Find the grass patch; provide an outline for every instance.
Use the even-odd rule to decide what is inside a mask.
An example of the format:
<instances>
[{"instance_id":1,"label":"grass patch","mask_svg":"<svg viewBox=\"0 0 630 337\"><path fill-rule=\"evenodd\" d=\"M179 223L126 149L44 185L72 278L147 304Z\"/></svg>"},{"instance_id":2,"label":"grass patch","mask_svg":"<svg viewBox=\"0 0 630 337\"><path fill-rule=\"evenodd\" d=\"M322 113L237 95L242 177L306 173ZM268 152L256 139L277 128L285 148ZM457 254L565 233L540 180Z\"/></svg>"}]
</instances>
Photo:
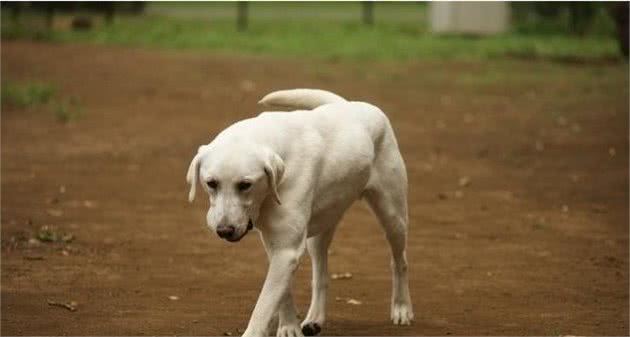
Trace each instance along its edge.
<instances>
[{"instance_id":1,"label":"grass patch","mask_svg":"<svg viewBox=\"0 0 630 337\"><path fill-rule=\"evenodd\" d=\"M1 85L1 92L2 106L7 107L28 108L48 103L54 95L56 91L55 86L50 83L36 81L19 83L8 81L3 81Z\"/></svg>"},{"instance_id":2,"label":"grass patch","mask_svg":"<svg viewBox=\"0 0 630 337\"><path fill-rule=\"evenodd\" d=\"M58 121L65 123L73 121L79 118L82 114L82 109L80 103L76 97L72 97L67 100L64 100L56 102L53 109L54 114Z\"/></svg>"},{"instance_id":3,"label":"grass patch","mask_svg":"<svg viewBox=\"0 0 630 337\"><path fill-rule=\"evenodd\" d=\"M82 110L80 102L76 97L64 98L56 96L57 90L55 85L49 82L33 81L18 82L6 80L1 83L2 103L2 108L26 109L39 107L43 107L47 110L52 111L57 120L64 123L70 122L79 118L82 114Z\"/></svg>"}]
</instances>

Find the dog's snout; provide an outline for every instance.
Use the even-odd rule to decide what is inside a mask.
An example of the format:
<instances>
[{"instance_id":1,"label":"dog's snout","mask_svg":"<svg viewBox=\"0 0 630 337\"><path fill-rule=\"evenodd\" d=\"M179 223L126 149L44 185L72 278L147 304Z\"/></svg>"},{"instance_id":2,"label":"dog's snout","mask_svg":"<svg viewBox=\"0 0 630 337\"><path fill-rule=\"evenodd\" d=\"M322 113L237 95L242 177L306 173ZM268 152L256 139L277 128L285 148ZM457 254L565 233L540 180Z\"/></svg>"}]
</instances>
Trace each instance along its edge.
<instances>
[{"instance_id":1,"label":"dog's snout","mask_svg":"<svg viewBox=\"0 0 630 337\"><path fill-rule=\"evenodd\" d=\"M231 225L226 225L220 224L222 225L218 225L216 230L218 235L222 238L231 238L235 232L235 227Z\"/></svg>"}]
</instances>

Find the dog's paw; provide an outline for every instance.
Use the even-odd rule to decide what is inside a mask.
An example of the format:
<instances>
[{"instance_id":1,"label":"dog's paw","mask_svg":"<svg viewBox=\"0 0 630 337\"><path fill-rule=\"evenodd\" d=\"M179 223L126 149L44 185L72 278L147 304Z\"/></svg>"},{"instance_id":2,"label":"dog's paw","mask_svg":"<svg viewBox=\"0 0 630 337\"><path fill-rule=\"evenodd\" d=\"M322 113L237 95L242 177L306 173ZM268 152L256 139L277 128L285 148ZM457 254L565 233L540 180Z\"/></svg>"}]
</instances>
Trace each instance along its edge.
<instances>
[{"instance_id":1,"label":"dog's paw","mask_svg":"<svg viewBox=\"0 0 630 337\"><path fill-rule=\"evenodd\" d=\"M410 325L414 318L413 310L410 304L403 303L399 303L392 306L391 317L393 324L398 325Z\"/></svg>"},{"instance_id":2,"label":"dog's paw","mask_svg":"<svg viewBox=\"0 0 630 337\"><path fill-rule=\"evenodd\" d=\"M300 337L304 336L301 329L299 325L282 325L284 326L279 326L277 332L277 337Z\"/></svg>"},{"instance_id":3,"label":"dog's paw","mask_svg":"<svg viewBox=\"0 0 630 337\"><path fill-rule=\"evenodd\" d=\"M303 323L302 328L302 333L306 336L313 336L318 335L321 330L321 325L315 322L309 322L307 323Z\"/></svg>"}]
</instances>

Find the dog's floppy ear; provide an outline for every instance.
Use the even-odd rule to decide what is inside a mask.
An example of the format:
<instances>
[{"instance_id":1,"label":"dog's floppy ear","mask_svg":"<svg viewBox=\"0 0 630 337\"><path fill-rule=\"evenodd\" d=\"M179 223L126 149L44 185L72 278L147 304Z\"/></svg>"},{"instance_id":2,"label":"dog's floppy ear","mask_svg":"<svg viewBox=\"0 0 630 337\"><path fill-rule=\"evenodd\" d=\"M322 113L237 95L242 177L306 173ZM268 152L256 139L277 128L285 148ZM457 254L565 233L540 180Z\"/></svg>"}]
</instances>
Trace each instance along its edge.
<instances>
[{"instance_id":1,"label":"dog's floppy ear","mask_svg":"<svg viewBox=\"0 0 630 337\"><path fill-rule=\"evenodd\" d=\"M194 200L196 192L196 185L198 181L199 170L200 160L203 154L203 152L207 146L203 145L198 148L197 154L194 157L191 162L187 173L186 180L190 185L190 189L188 198L189 202L195 201Z\"/></svg>"},{"instance_id":2,"label":"dog's floppy ear","mask_svg":"<svg viewBox=\"0 0 630 337\"><path fill-rule=\"evenodd\" d=\"M278 186L281 180L284 173L284 163L282 159L279 155L269 149L267 152L268 153L265 160L264 169L268 179L268 184L272 191L273 196L275 200L278 204L281 204L278 191Z\"/></svg>"}]
</instances>

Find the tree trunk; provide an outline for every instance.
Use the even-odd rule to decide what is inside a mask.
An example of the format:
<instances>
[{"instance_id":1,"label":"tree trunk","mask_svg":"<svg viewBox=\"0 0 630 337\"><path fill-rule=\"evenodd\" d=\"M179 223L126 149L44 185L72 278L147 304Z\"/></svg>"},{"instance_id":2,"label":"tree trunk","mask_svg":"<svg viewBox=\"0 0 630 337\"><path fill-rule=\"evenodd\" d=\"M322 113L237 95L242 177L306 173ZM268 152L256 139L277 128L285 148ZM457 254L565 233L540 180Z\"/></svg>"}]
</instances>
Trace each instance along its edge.
<instances>
[{"instance_id":1,"label":"tree trunk","mask_svg":"<svg viewBox=\"0 0 630 337\"><path fill-rule=\"evenodd\" d=\"M372 26L374 22L373 7L374 9L374 2L370 1L362 1L362 19L364 24L370 26Z\"/></svg>"},{"instance_id":2,"label":"tree trunk","mask_svg":"<svg viewBox=\"0 0 630 337\"><path fill-rule=\"evenodd\" d=\"M248 23L248 2L246 1L238 1L237 4L237 28L239 31L243 31L247 29Z\"/></svg>"}]
</instances>

